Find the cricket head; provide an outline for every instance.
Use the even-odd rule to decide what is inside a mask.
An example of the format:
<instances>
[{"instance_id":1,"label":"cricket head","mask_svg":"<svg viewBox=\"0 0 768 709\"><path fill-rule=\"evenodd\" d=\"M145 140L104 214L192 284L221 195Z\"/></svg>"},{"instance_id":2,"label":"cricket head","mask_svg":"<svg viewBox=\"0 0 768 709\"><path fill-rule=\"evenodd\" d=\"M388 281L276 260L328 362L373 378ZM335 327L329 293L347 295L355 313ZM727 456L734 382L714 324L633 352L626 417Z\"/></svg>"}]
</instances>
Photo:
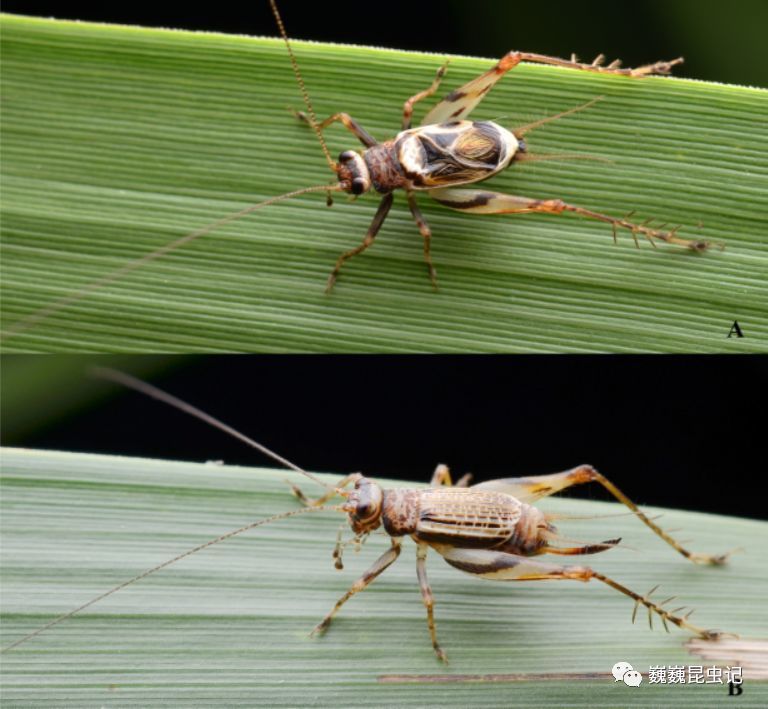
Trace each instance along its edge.
<instances>
[{"instance_id":1,"label":"cricket head","mask_svg":"<svg viewBox=\"0 0 768 709\"><path fill-rule=\"evenodd\" d=\"M360 195L370 190L372 183L369 171L364 159L358 152L348 150L341 153L339 157L337 172L340 189L355 195Z\"/></svg>"},{"instance_id":2,"label":"cricket head","mask_svg":"<svg viewBox=\"0 0 768 709\"><path fill-rule=\"evenodd\" d=\"M342 508L348 515L348 520L353 531L358 535L373 531L381 525L382 506L384 497L381 486L359 474L356 478L354 490L344 494L347 499Z\"/></svg>"}]
</instances>

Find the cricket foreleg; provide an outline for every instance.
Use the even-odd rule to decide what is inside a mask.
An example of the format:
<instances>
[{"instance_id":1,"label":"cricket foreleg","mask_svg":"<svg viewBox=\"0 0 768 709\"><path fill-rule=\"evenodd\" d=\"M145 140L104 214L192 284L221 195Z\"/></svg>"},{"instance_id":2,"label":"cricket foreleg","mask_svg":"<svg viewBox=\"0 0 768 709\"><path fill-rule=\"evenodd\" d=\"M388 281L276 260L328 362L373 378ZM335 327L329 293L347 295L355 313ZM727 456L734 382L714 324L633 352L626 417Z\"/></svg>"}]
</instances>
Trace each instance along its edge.
<instances>
[{"instance_id":1,"label":"cricket foreleg","mask_svg":"<svg viewBox=\"0 0 768 709\"><path fill-rule=\"evenodd\" d=\"M527 502L557 493L575 485L596 482L602 485L618 500L626 506L645 524L656 534L686 558L696 563L719 565L725 563L730 553L715 555L692 552L685 548L652 520L629 498L614 484L590 465L582 465L567 471L548 475L494 480L481 483L475 487L481 489L489 489L505 492Z\"/></svg>"},{"instance_id":2,"label":"cricket foreleg","mask_svg":"<svg viewBox=\"0 0 768 709\"><path fill-rule=\"evenodd\" d=\"M334 268L329 277L326 289L326 294L331 291L338 277L339 272L344 263L349 259L359 254L368 248L373 242L384 221L392 205L394 198L392 192L383 197L371 224L362 243L357 247L346 252L339 257Z\"/></svg>"},{"instance_id":3,"label":"cricket foreleg","mask_svg":"<svg viewBox=\"0 0 768 709\"><path fill-rule=\"evenodd\" d=\"M344 603L357 593L363 590L379 575L396 560L400 553L401 549L401 543L396 539L391 537L391 547L383 554L376 561L350 588L336 603L334 607L312 631L309 635L314 635L322 632L327 629L334 616L339 610Z\"/></svg>"},{"instance_id":4,"label":"cricket foreleg","mask_svg":"<svg viewBox=\"0 0 768 709\"><path fill-rule=\"evenodd\" d=\"M449 487L453 486L458 487L468 487L473 475L470 472L464 475L454 484L452 481L449 468L443 464L439 464L436 468L430 482L430 487L436 487L445 486Z\"/></svg>"},{"instance_id":5,"label":"cricket foreleg","mask_svg":"<svg viewBox=\"0 0 768 709\"><path fill-rule=\"evenodd\" d=\"M527 557L481 549L462 549L447 545L431 545L453 566L461 570L487 579L513 581L558 580L575 580L585 582L595 578L636 601L633 622L639 605L646 606L649 614L649 623L652 629L652 617L654 613L661 617L664 627L668 630L668 623L672 623L704 639L714 639L720 636L721 632L702 628L687 622L693 610L683 616L674 615L683 607L669 611L663 607L675 597L656 603L649 598L656 588L642 596L610 578L588 567L578 566L561 566L533 560Z\"/></svg>"},{"instance_id":6,"label":"cricket foreleg","mask_svg":"<svg viewBox=\"0 0 768 709\"><path fill-rule=\"evenodd\" d=\"M617 218L565 203L558 199L540 200L475 189L453 188L443 188L429 191L430 196L443 205L461 211L477 214L512 214L535 213L560 214L569 212L607 223L612 225L615 241L617 228L622 228L631 231L637 245L637 234L642 234L655 246L656 240L685 247L695 251L702 252L709 248L712 244L706 241L685 239L677 235L678 227L668 231L651 227L648 222L637 224L622 218Z\"/></svg>"},{"instance_id":7,"label":"cricket foreleg","mask_svg":"<svg viewBox=\"0 0 768 709\"><path fill-rule=\"evenodd\" d=\"M341 112L332 115L320 123L319 127L321 131L333 123L337 121L341 122L346 128L356 136L361 143L367 147L371 147L379 144L358 122L346 113ZM309 124L311 123L308 117L303 111L291 111L297 118Z\"/></svg>"},{"instance_id":8,"label":"cricket foreleg","mask_svg":"<svg viewBox=\"0 0 768 709\"><path fill-rule=\"evenodd\" d=\"M402 130L407 130L411 128L413 109L416 103L432 96L438 88L447 69L448 61L444 65L439 68L431 85L427 89L416 94L411 97L404 103L403 112Z\"/></svg>"},{"instance_id":9,"label":"cricket foreleg","mask_svg":"<svg viewBox=\"0 0 768 709\"><path fill-rule=\"evenodd\" d=\"M434 289L438 290L436 271L433 265L430 251L431 247L431 230L423 216L417 204L415 196L412 192L407 192L407 198L410 210L424 241L424 259L427 265L429 276Z\"/></svg>"},{"instance_id":10,"label":"cricket foreleg","mask_svg":"<svg viewBox=\"0 0 768 709\"><path fill-rule=\"evenodd\" d=\"M437 640L433 609L434 609L434 598L426 576L426 560L429 547L423 543L418 543L417 548L417 574L423 601L427 611L427 621L433 647L439 660L448 663L447 656L440 646Z\"/></svg>"}]
</instances>

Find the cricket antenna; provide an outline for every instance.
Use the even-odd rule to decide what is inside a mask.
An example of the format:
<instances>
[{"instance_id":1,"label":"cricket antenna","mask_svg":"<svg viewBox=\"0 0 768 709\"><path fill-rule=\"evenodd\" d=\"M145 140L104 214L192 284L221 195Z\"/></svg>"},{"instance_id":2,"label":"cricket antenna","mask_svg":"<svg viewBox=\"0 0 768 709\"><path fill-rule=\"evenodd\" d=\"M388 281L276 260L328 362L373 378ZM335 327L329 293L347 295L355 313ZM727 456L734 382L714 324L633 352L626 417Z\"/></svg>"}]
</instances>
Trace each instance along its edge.
<instances>
[{"instance_id":1,"label":"cricket antenna","mask_svg":"<svg viewBox=\"0 0 768 709\"><path fill-rule=\"evenodd\" d=\"M330 167L334 172L338 172L339 166L333 159L326 144L307 90L291 45L275 0L270 0L270 4L279 29L282 37L286 45L293 71L297 80L304 102L308 110L308 116L310 124L315 132L317 136L327 161Z\"/></svg>"},{"instance_id":2,"label":"cricket antenna","mask_svg":"<svg viewBox=\"0 0 768 709\"><path fill-rule=\"evenodd\" d=\"M514 130L513 134L519 139L527 133L545 124L573 114L589 108L605 98L600 96L584 104L560 113L528 124Z\"/></svg>"},{"instance_id":3,"label":"cricket antenna","mask_svg":"<svg viewBox=\"0 0 768 709\"><path fill-rule=\"evenodd\" d=\"M94 292L102 289L152 261L156 260L202 236L206 235L218 228L269 205L308 193L324 191L328 193L344 189L341 185L329 185L325 184L304 188L273 197L230 214L170 242L152 252L130 261L122 266L87 284L81 288L50 303L13 323L0 334L0 341L9 339L27 330L41 321L79 301Z\"/></svg>"},{"instance_id":4,"label":"cricket antenna","mask_svg":"<svg viewBox=\"0 0 768 709\"><path fill-rule=\"evenodd\" d=\"M316 507L306 507L284 512L256 522L251 523L210 540L184 552L121 583L74 609L56 618L28 634L1 649L0 652L5 652L21 644L69 618L94 604L132 584L195 553L259 526L275 521L302 514L320 511L343 511L341 506L318 506Z\"/></svg>"},{"instance_id":5,"label":"cricket antenna","mask_svg":"<svg viewBox=\"0 0 768 709\"><path fill-rule=\"evenodd\" d=\"M314 475L306 471L295 464L225 423L188 403L150 384L123 372L109 368L99 367L93 367L88 370L95 377L114 382L162 402L194 417L224 432L246 444L290 469L302 474L331 492L337 490L332 486L328 485Z\"/></svg>"}]
</instances>

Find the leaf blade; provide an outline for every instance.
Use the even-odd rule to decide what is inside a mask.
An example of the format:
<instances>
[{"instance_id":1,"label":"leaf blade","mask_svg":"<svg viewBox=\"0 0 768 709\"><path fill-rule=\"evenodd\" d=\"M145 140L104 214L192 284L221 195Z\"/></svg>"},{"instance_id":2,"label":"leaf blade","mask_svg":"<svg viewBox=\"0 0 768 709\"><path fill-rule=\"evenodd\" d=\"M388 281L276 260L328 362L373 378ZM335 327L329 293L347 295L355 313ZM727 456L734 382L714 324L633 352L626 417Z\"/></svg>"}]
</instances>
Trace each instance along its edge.
<instances>
[{"instance_id":1,"label":"leaf blade","mask_svg":"<svg viewBox=\"0 0 768 709\"><path fill-rule=\"evenodd\" d=\"M607 99L590 111L555 123L530 136L532 151L589 153L616 163L541 163L508 171L488 185L512 193L559 198L616 215L636 209L638 217L685 224L690 235L703 220L703 236L726 243L726 250L699 256L668 248L635 250L626 234L614 248L606 226L568 217L470 217L421 200L432 229L442 292L432 293L421 258L420 238L402 204L397 205L373 249L346 266L333 297L323 296L325 277L338 254L358 243L374 212L371 198L325 210L322 196L298 199L234 223L56 314L45 322L4 342L6 351L384 351L695 352L768 350L766 209L762 197L768 190L768 160L761 131L768 91L666 79L635 81L522 65L496 87L477 112L479 119L513 112L519 123L568 108L603 94ZM329 179L312 132L291 119L284 107L300 102L282 45L279 41L3 17L3 132L3 326L6 330L21 317L182 235L252 202ZM346 109L380 139L395 133L403 98L428 84L437 62L435 57L384 50L297 43L297 52L319 115ZM454 58L445 87L457 85L489 66L485 60ZM355 142L344 130L327 131L332 151L341 151ZM734 318L745 328L746 338L726 338Z\"/></svg>"},{"instance_id":2,"label":"leaf blade","mask_svg":"<svg viewBox=\"0 0 768 709\"><path fill-rule=\"evenodd\" d=\"M507 584L482 582L449 568L431 555L430 580L436 597L438 633L453 663L441 667L432 655L409 551L364 593L349 602L326 635L313 641L306 635L333 602L384 548L384 540L372 538L359 556L348 551L344 574L334 572L330 554L340 519L320 514L289 519L210 549L117 594L4 656L3 698L15 705L50 703L201 705L430 705L463 706L474 703L524 706L586 701L598 706L641 702L695 704L721 697L722 687L645 686L636 698L606 675L617 660L630 658L635 667L697 663L682 650L685 633L649 632L643 623L630 625L631 602L603 587L581 584ZM12 449L3 449L3 634L6 641L149 567L222 532L294 506L281 471ZM747 549L726 567L709 569L686 564L631 517L567 523L568 533L593 538L617 533L643 553L620 547L594 560L595 567L642 591L657 583L697 608L699 622L750 635L765 631L768 624L761 601L765 583L766 524L751 520L665 510L665 525L682 527L696 538L696 548L714 551L741 543ZM381 675L488 674L603 673L593 679L496 682L381 683ZM616 505L572 500L547 500L550 511L589 514L616 512ZM746 686L754 702L768 693L768 685L747 677Z\"/></svg>"}]
</instances>

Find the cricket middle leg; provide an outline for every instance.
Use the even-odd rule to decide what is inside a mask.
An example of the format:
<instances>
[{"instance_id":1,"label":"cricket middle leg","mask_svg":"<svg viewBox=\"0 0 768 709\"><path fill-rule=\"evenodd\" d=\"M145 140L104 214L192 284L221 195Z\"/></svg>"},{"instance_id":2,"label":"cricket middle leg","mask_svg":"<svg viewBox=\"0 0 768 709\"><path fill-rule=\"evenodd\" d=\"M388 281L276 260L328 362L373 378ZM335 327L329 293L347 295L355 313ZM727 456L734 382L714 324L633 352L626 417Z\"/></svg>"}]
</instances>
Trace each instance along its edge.
<instances>
[{"instance_id":1,"label":"cricket middle leg","mask_svg":"<svg viewBox=\"0 0 768 709\"><path fill-rule=\"evenodd\" d=\"M327 629L336 613L338 612L344 603L357 593L363 590L379 575L396 560L400 553L401 549L401 543L394 538L391 538L391 547L379 557L376 561L350 588L336 603L332 609L316 627L312 631L310 635L321 633Z\"/></svg>"}]
</instances>

